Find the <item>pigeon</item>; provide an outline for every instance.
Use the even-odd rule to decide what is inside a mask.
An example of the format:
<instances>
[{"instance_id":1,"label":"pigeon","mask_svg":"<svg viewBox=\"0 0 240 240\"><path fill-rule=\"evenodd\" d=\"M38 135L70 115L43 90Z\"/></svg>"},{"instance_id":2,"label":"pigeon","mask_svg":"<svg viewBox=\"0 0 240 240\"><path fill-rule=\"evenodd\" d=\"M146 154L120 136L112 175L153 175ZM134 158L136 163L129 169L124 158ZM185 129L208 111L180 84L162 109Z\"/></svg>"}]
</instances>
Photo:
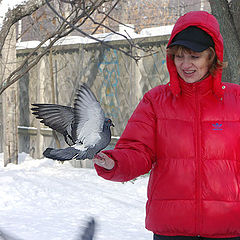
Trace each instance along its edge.
<instances>
[{"instance_id":1,"label":"pigeon","mask_svg":"<svg viewBox=\"0 0 240 240\"><path fill-rule=\"evenodd\" d=\"M94 225L96 225L95 220L96 219L92 218L87 222L87 225L84 230L82 235L81 236L81 240L93 240L94 235L96 226Z\"/></svg>"},{"instance_id":2,"label":"pigeon","mask_svg":"<svg viewBox=\"0 0 240 240\"><path fill-rule=\"evenodd\" d=\"M74 106L72 107L54 104L32 104L33 108L31 108L33 114L37 116L35 117L42 120L40 122L62 134L69 147L60 149L48 148L43 152L44 156L51 159L63 161L75 159L78 160L93 159L95 155L103 149L107 147L111 140L111 131L110 126L115 127L111 119L105 117L105 114L101 106L96 97L88 86L84 82L76 92L76 97L74 101Z\"/></svg>"},{"instance_id":3,"label":"pigeon","mask_svg":"<svg viewBox=\"0 0 240 240\"><path fill-rule=\"evenodd\" d=\"M2 230L0 230L0 240L22 240L20 238L11 236L9 234ZM89 240L91 239L90 237ZM86 233L86 230L85 231Z\"/></svg>"},{"instance_id":4,"label":"pigeon","mask_svg":"<svg viewBox=\"0 0 240 240\"><path fill-rule=\"evenodd\" d=\"M77 240L93 240L95 234L96 226L96 222L94 218L92 216L91 219L87 222L87 226L85 226L83 230L82 228L81 231L83 233L78 234L78 236L74 239ZM11 236L2 230L0 228L0 240L21 240L20 238Z\"/></svg>"}]
</instances>

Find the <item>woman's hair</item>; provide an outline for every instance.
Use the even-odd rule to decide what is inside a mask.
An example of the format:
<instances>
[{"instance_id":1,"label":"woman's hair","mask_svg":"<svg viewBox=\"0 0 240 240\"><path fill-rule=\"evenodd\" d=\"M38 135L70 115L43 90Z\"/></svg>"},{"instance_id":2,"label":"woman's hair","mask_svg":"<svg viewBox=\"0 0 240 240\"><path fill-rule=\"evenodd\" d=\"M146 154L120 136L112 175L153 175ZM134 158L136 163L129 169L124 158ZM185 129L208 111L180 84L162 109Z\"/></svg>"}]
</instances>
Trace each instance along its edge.
<instances>
[{"instance_id":1,"label":"woman's hair","mask_svg":"<svg viewBox=\"0 0 240 240\"><path fill-rule=\"evenodd\" d=\"M209 63L210 69L209 67L209 72L213 77L218 69L222 69L226 67L227 67L227 62L220 61L217 57L216 53L215 52L214 48L210 47L207 49L206 49L209 53ZM178 54L187 53L191 54L193 51L190 49L180 45L175 45L175 46L168 48L167 49L167 55L169 56L174 60L175 55Z\"/></svg>"}]
</instances>

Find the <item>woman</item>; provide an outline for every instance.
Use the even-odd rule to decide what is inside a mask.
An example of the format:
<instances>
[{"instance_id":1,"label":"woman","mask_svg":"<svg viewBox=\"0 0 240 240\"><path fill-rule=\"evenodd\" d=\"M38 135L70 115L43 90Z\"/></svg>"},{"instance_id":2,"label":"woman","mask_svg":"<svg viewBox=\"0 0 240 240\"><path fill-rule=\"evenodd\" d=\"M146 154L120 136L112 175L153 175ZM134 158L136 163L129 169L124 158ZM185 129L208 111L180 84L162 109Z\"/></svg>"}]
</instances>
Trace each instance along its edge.
<instances>
[{"instance_id":1,"label":"woman","mask_svg":"<svg viewBox=\"0 0 240 240\"><path fill-rule=\"evenodd\" d=\"M154 239L163 239L176 238L187 239L196 237L209 238L235 238L240 237L240 121L240 88L237 84L222 83L223 53L223 42L218 23L214 16L204 11L190 12L179 18L174 27L167 48L167 65L170 76L170 82L165 85L158 86L146 93L134 112L114 150L105 151L98 154L94 160L97 173L104 178L114 181L126 181L151 171L148 187L148 199L146 207L146 228L154 233Z\"/></svg>"}]
</instances>

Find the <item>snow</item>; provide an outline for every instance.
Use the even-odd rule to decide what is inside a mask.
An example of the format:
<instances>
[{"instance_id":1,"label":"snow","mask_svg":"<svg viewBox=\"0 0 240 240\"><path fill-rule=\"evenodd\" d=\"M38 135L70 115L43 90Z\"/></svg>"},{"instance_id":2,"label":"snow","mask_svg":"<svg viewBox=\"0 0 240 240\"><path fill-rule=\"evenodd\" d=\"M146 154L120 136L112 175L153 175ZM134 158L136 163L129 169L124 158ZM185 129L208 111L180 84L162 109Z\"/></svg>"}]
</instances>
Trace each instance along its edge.
<instances>
[{"instance_id":1,"label":"snow","mask_svg":"<svg viewBox=\"0 0 240 240\"><path fill-rule=\"evenodd\" d=\"M141 29L140 35L143 37L157 36L170 35L173 29L174 25L168 25L164 26L150 28L146 28L142 30Z\"/></svg>"},{"instance_id":2,"label":"snow","mask_svg":"<svg viewBox=\"0 0 240 240\"><path fill-rule=\"evenodd\" d=\"M22 42L17 42L17 49L29 49L36 48L40 43L40 41L24 41ZM43 46L45 46L44 44Z\"/></svg>"},{"instance_id":3,"label":"snow","mask_svg":"<svg viewBox=\"0 0 240 240\"><path fill-rule=\"evenodd\" d=\"M93 216L97 223L95 240L117 240L121 239L128 240L136 239L141 240L152 239L152 233L146 230L144 226L146 196L148 177L146 176L137 178L134 182L121 183L108 181L103 179L97 175L95 169L74 168L69 162L62 163L46 159L33 159L28 155L24 153L19 154L19 165L9 164L3 168L3 153L0 154L0 230L17 239L28 240L60 240L64 239L73 240L81 233L88 220Z\"/></svg>"},{"instance_id":4,"label":"snow","mask_svg":"<svg viewBox=\"0 0 240 240\"><path fill-rule=\"evenodd\" d=\"M113 33L107 32L109 33L96 34L92 35L95 39L92 39L87 37L75 36L67 36L57 41L54 45L60 45L81 44L87 44L96 43L98 38L99 42L100 41L108 42L128 39L138 39L148 37L162 36L166 35L170 35L173 28L173 25L167 25L169 26L164 26L152 28L148 28L144 29L138 34L134 32L132 28L128 28L122 29L124 28L120 27L120 30L117 35L117 33ZM17 49L29 49L37 47L40 42L38 41L27 41L23 42L18 42L17 45ZM51 41L47 41L43 46L47 47L50 42Z\"/></svg>"}]
</instances>

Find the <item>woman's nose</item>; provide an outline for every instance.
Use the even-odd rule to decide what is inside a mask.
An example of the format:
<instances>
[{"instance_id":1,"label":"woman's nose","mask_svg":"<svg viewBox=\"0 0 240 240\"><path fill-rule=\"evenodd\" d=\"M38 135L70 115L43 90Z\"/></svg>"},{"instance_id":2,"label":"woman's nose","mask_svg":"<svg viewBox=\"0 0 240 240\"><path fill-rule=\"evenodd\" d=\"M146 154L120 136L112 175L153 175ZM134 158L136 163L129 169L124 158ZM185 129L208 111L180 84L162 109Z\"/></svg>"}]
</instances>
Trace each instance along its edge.
<instances>
[{"instance_id":1,"label":"woman's nose","mask_svg":"<svg viewBox=\"0 0 240 240\"><path fill-rule=\"evenodd\" d=\"M182 65L183 68L187 68L192 66L192 63L190 59L188 58L183 58Z\"/></svg>"}]
</instances>

